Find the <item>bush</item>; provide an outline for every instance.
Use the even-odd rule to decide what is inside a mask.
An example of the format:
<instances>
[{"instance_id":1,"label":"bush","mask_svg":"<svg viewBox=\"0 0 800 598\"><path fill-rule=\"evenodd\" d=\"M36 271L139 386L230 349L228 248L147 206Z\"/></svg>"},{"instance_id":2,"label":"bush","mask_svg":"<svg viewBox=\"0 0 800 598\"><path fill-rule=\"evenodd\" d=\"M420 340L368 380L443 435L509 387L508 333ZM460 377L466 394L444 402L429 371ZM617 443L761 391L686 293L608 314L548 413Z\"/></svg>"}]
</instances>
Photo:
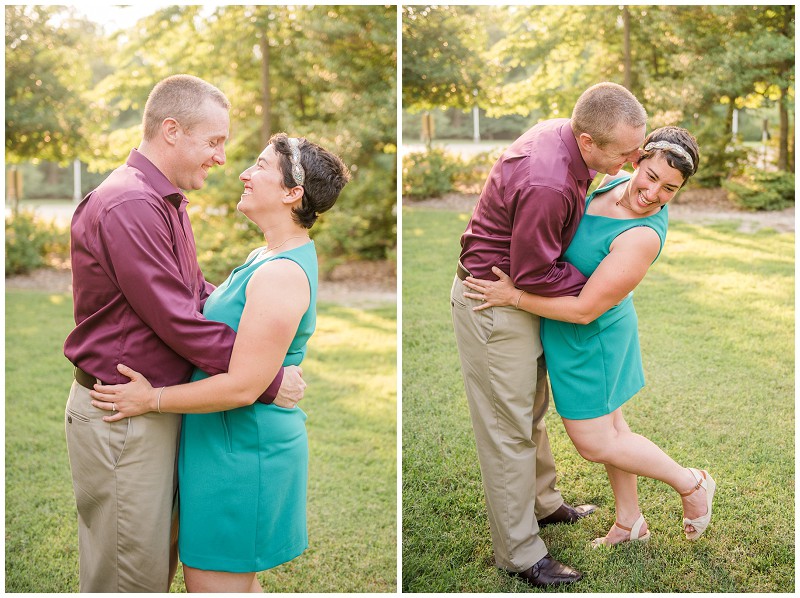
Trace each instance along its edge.
<instances>
[{"instance_id":1,"label":"bush","mask_svg":"<svg viewBox=\"0 0 800 598\"><path fill-rule=\"evenodd\" d=\"M498 155L498 151L487 151L468 157L462 157L437 148L426 152L408 153L403 160L403 197L414 200L438 197L452 191L472 194L480 192Z\"/></svg>"},{"instance_id":2,"label":"bush","mask_svg":"<svg viewBox=\"0 0 800 598\"><path fill-rule=\"evenodd\" d=\"M691 181L694 186L706 188L713 188L720 187L723 181L732 177L739 176L743 171L748 158L748 150L742 145L731 141L729 134L719 130L719 123L711 120L709 124L697 131L696 136L700 150L700 163L697 174L692 177Z\"/></svg>"},{"instance_id":3,"label":"bush","mask_svg":"<svg viewBox=\"0 0 800 598\"><path fill-rule=\"evenodd\" d=\"M790 206L794 203L795 195L795 178L793 173L778 172L751 171L730 180L723 181L722 186L727 190L730 201L743 208L755 211L780 210Z\"/></svg>"},{"instance_id":4,"label":"bush","mask_svg":"<svg viewBox=\"0 0 800 598\"><path fill-rule=\"evenodd\" d=\"M67 230L60 228L53 223L48 223L35 218L34 213L24 211L6 218L5 233L5 268L6 276L28 273L36 269L47 265L55 258L65 259L69 253L69 234Z\"/></svg>"},{"instance_id":5,"label":"bush","mask_svg":"<svg viewBox=\"0 0 800 598\"><path fill-rule=\"evenodd\" d=\"M437 197L453 190L453 183L455 175L459 168L457 161L448 153L440 149L431 149L430 151L410 153L403 157L403 196L413 200Z\"/></svg>"},{"instance_id":6,"label":"bush","mask_svg":"<svg viewBox=\"0 0 800 598\"><path fill-rule=\"evenodd\" d=\"M478 194L480 193L487 179L492 167L499 157L500 151L494 150L480 153L457 162L457 167L453 182L456 190L463 193Z\"/></svg>"},{"instance_id":7,"label":"bush","mask_svg":"<svg viewBox=\"0 0 800 598\"><path fill-rule=\"evenodd\" d=\"M396 198L396 153L387 153L376 158L371 169L363 169L354 175L331 210L321 215L318 221L311 230L311 237L317 242L321 272L327 275L336 265L353 260L392 260L396 252L397 229Z\"/></svg>"}]
</instances>

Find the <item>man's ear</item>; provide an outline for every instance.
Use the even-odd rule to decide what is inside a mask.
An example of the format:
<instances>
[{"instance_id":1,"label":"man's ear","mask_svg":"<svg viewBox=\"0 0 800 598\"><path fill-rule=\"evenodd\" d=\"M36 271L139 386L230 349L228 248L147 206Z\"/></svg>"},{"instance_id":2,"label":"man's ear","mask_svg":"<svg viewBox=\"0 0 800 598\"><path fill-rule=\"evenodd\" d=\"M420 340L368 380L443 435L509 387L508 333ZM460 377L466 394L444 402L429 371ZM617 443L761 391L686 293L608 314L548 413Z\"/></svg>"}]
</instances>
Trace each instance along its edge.
<instances>
[{"instance_id":1,"label":"man's ear","mask_svg":"<svg viewBox=\"0 0 800 598\"><path fill-rule=\"evenodd\" d=\"M177 142L177 136L179 132L179 124L174 118L168 117L161 122L161 130L163 138L168 144L173 145Z\"/></svg>"},{"instance_id":2,"label":"man's ear","mask_svg":"<svg viewBox=\"0 0 800 598\"><path fill-rule=\"evenodd\" d=\"M596 144L590 134L586 133L581 133L578 138L578 142L582 150L586 152L590 151Z\"/></svg>"}]
</instances>

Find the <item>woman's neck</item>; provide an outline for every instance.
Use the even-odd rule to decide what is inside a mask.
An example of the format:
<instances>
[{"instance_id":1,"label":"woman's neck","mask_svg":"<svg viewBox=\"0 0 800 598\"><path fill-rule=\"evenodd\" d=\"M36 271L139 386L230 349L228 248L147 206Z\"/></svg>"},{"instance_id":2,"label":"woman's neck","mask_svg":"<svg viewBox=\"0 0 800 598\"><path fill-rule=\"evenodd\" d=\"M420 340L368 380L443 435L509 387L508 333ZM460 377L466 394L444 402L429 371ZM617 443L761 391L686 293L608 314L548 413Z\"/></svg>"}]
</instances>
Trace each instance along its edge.
<instances>
[{"instance_id":1,"label":"woman's neck","mask_svg":"<svg viewBox=\"0 0 800 598\"><path fill-rule=\"evenodd\" d=\"M297 247L310 241L308 230L293 223L289 226L282 226L278 225L271 227L262 228L267 246L265 252L280 252Z\"/></svg>"}]
</instances>

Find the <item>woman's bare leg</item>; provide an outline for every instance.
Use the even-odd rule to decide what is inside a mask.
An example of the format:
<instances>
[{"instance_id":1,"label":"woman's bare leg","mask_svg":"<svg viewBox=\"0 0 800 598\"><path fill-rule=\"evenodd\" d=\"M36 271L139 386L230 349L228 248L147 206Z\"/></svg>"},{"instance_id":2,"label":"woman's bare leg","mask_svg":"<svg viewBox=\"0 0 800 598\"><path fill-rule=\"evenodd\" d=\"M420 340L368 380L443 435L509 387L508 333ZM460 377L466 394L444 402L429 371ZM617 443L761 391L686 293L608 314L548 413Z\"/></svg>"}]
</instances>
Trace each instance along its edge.
<instances>
[{"instance_id":1,"label":"woman's bare leg","mask_svg":"<svg viewBox=\"0 0 800 598\"><path fill-rule=\"evenodd\" d=\"M197 593L246 593L262 591L257 579L255 573L234 573L196 569L183 565L185 583L188 592Z\"/></svg>"},{"instance_id":2,"label":"woman's bare leg","mask_svg":"<svg viewBox=\"0 0 800 598\"><path fill-rule=\"evenodd\" d=\"M567 432L580 454L587 460L604 464L634 475L647 477L665 482L679 493L685 493L694 488L697 482L691 472L686 468L679 465L650 440L632 432L622 416L620 408L610 414L596 418L584 420L571 420L562 418ZM706 494L702 488L686 497L682 497L684 516L692 519L707 513Z\"/></svg>"}]
</instances>

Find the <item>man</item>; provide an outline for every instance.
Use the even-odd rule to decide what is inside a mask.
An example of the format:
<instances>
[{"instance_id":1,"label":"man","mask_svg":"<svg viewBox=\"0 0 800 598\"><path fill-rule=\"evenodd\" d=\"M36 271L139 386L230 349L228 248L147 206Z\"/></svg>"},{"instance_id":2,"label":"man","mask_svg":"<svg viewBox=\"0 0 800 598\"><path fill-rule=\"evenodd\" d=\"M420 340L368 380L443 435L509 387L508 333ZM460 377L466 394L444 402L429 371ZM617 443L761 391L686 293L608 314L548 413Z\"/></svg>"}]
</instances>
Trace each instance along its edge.
<instances>
[{"instance_id":1,"label":"man","mask_svg":"<svg viewBox=\"0 0 800 598\"><path fill-rule=\"evenodd\" d=\"M229 101L219 89L196 77L178 74L161 81L152 89L144 109L143 139L138 149L78 206L72 220L71 237L75 328L65 341L64 352L76 370L66 410L66 436L78 512L81 592L167 592L177 566L176 539L176 462L180 415L155 413L111 424L101 421L105 412L90 405L89 389L97 382L111 384L128 382L115 368L121 362L141 372L158 387L187 382L194 366L214 375L227 370L236 334L223 323L205 320L201 314L204 302L214 287L205 281L197 263L195 242L186 211L187 200L182 190L201 189L211 167L225 163L224 145L229 135ZM302 396L304 385L298 368L281 370L261 400L291 406Z\"/></svg>"},{"instance_id":2,"label":"man","mask_svg":"<svg viewBox=\"0 0 800 598\"><path fill-rule=\"evenodd\" d=\"M539 317L508 307L472 311L477 302L463 298L468 289L461 281L468 276L496 280L490 268L497 266L510 276L518 288L545 296L577 295L587 280L571 265L560 260L583 215L588 188L597 172L616 174L626 162L636 159L645 134L646 112L629 90L612 83L601 83L586 90L575 105L571 119L548 120L535 125L508 148L493 167L461 241L462 250L451 294L452 315L481 469L496 565L536 587L576 582L582 574L552 558L538 533L541 526L560 522L573 523L597 509L592 504L573 508L565 503L555 485L556 471L543 419L548 405L546 374L539 335Z\"/></svg>"}]
</instances>

